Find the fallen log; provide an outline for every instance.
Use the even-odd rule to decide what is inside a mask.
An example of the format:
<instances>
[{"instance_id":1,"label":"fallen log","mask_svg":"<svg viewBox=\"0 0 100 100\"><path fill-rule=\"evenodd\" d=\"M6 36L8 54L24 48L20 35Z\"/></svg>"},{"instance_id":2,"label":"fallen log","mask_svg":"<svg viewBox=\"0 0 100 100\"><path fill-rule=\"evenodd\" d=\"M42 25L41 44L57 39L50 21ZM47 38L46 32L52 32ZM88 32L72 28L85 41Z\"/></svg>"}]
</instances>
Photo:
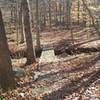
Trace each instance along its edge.
<instances>
[{"instance_id":1,"label":"fallen log","mask_svg":"<svg viewBox=\"0 0 100 100\"><path fill-rule=\"evenodd\" d=\"M89 48L77 47L79 48L72 48L66 47L68 48L59 49L55 49L55 55L61 55L59 54L67 53L69 55L79 54L84 53L90 53L88 54L95 52L100 52L100 47L96 48L93 47Z\"/></svg>"}]
</instances>

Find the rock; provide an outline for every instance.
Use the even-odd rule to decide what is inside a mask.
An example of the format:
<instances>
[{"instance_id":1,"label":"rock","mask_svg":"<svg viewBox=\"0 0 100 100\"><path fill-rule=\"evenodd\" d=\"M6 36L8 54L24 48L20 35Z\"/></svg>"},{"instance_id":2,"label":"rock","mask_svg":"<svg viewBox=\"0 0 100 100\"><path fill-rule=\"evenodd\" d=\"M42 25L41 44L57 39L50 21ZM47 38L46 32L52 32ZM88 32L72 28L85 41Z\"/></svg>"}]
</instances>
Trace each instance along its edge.
<instances>
[{"instance_id":1,"label":"rock","mask_svg":"<svg viewBox=\"0 0 100 100\"><path fill-rule=\"evenodd\" d=\"M26 72L25 71L23 68L13 68L13 72L16 77L20 77L24 76Z\"/></svg>"},{"instance_id":2,"label":"rock","mask_svg":"<svg viewBox=\"0 0 100 100\"><path fill-rule=\"evenodd\" d=\"M44 75L42 72L36 71L33 73L34 81L36 81L40 76Z\"/></svg>"},{"instance_id":3,"label":"rock","mask_svg":"<svg viewBox=\"0 0 100 100\"><path fill-rule=\"evenodd\" d=\"M18 95L24 98L25 96L25 94L23 93L21 93Z\"/></svg>"}]
</instances>

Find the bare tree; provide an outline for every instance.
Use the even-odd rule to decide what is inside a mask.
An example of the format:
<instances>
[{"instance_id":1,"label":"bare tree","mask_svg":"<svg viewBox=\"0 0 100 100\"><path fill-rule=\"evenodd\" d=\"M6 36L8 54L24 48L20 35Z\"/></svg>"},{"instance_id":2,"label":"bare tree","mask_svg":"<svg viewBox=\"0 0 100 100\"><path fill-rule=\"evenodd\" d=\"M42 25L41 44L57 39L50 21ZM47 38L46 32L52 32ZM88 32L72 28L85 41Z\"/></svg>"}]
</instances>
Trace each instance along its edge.
<instances>
[{"instance_id":1,"label":"bare tree","mask_svg":"<svg viewBox=\"0 0 100 100\"><path fill-rule=\"evenodd\" d=\"M95 26L95 21L93 16L90 10L84 0L82 0L83 5L87 11L89 15L92 20L93 27L94 27L99 37L100 37L100 32L96 25Z\"/></svg>"},{"instance_id":2,"label":"bare tree","mask_svg":"<svg viewBox=\"0 0 100 100\"><path fill-rule=\"evenodd\" d=\"M32 29L31 20L30 9L29 4L29 0L22 0L23 11L24 25L25 34L27 47L27 64L30 64L36 61L35 58L35 50L33 48L32 35Z\"/></svg>"},{"instance_id":3,"label":"bare tree","mask_svg":"<svg viewBox=\"0 0 100 100\"><path fill-rule=\"evenodd\" d=\"M0 11L0 84L3 89L14 88L15 86L14 75L13 77L12 71L12 67L11 63L10 54L8 47L7 40L5 32L4 23L3 22L1 10Z\"/></svg>"},{"instance_id":4,"label":"bare tree","mask_svg":"<svg viewBox=\"0 0 100 100\"><path fill-rule=\"evenodd\" d=\"M78 0L77 3L77 13L78 25L80 21L80 0Z\"/></svg>"},{"instance_id":5,"label":"bare tree","mask_svg":"<svg viewBox=\"0 0 100 100\"><path fill-rule=\"evenodd\" d=\"M49 2L49 25L51 29L51 19L52 21L51 16L51 0L49 0L48 4Z\"/></svg>"},{"instance_id":6,"label":"bare tree","mask_svg":"<svg viewBox=\"0 0 100 100\"><path fill-rule=\"evenodd\" d=\"M67 28L71 27L70 26L70 19L71 21L70 17L71 11L71 6L72 0L66 0L66 9L67 13L66 11L66 16L67 20L66 18L67 24Z\"/></svg>"},{"instance_id":7,"label":"bare tree","mask_svg":"<svg viewBox=\"0 0 100 100\"><path fill-rule=\"evenodd\" d=\"M19 24L21 31L21 38L20 43L24 43L24 22L23 15L22 11L23 13L22 6L23 5L20 5L19 18Z\"/></svg>"},{"instance_id":8,"label":"bare tree","mask_svg":"<svg viewBox=\"0 0 100 100\"><path fill-rule=\"evenodd\" d=\"M40 49L41 48L40 45L40 40L39 27L39 4L38 0L36 0L36 40L37 48Z\"/></svg>"}]
</instances>

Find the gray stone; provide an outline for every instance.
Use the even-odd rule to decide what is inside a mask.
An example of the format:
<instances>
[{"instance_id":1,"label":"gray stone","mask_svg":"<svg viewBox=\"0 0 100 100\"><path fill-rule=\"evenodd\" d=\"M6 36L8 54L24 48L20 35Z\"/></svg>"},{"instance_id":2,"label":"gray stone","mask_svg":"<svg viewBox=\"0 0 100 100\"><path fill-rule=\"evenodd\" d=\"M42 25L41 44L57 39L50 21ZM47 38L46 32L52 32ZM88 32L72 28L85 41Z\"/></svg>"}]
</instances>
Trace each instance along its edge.
<instances>
[{"instance_id":1,"label":"gray stone","mask_svg":"<svg viewBox=\"0 0 100 100\"><path fill-rule=\"evenodd\" d=\"M22 68L13 68L13 73L14 73L16 77L20 77L25 75L25 70Z\"/></svg>"}]
</instances>

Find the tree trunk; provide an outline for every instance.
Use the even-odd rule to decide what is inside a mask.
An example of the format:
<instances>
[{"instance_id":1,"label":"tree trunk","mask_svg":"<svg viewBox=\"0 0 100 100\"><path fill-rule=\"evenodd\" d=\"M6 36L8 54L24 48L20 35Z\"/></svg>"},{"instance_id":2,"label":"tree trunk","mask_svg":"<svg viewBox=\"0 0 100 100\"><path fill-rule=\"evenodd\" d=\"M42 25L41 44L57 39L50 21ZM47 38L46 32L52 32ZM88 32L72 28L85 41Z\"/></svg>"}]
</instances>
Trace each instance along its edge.
<instances>
[{"instance_id":1,"label":"tree trunk","mask_svg":"<svg viewBox=\"0 0 100 100\"><path fill-rule=\"evenodd\" d=\"M58 21L58 12L57 1L55 7L57 8L55 10L56 16L55 20L56 18L56 24Z\"/></svg>"},{"instance_id":2,"label":"tree trunk","mask_svg":"<svg viewBox=\"0 0 100 100\"><path fill-rule=\"evenodd\" d=\"M82 0L83 5L88 12L89 15L92 20L93 27L94 27L99 37L100 37L100 32L96 25L95 24L94 18L91 12L87 6L84 0Z\"/></svg>"},{"instance_id":3,"label":"tree trunk","mask_svg":"<svg viewBox=\"0 0 100 100\"><path fill-rule=\"evenodd\" d=\"M0 82L1 88L4 88L2 89L7 90L9 88L14 88L15 86L14 75L13 77L12 71L12 67L11 63L10 54L8 47L7 40L5 32L4 23L3 22L1 10L0 11Z\"/></svg>"},{"instance_id":4,"label":"tree trunk","mask_svg":"<svg viewBox=\"0 0 100 100\"><path fill-rule=\"evenodd\" d=\"M60 1L59 6L59 21L61 25L62 22L62 6Z\"/></svg>"},{"instance_id":5,"label":"tree trunk","mask_svg":"<svg viewBox=\"0 0 100 100\"><path fill-rule=\"evenodd\" d=\"M20 43L24 43L24 23L23 25L24 21L22 13L21 15L21 39Z\"/></svg>"},{"instance_id":6,"label":"tree trunk","mask_svg":"<svg viewBox=\"0 0 100 100\"><path fill-rule=\"evenodd\" d=\"M17 46L19 43L19 5L17 1L16 4L16 24L15 22L16 30L16 36Z\"/></svg>"},{"instance_id":7,"label":"tree trunk","mask_svg":"<svg viewBox=\"0 0 100 100\"><path fill-rule=\"evenodd\" d=\"M32 31L31 18L30 20L31 16L30 15L29 2L28 0L22 0L23 10L24 26L25 34L27 49L27 63L25 64L31 64L36 61L35 58L35 50L33 48L32 33Z\"/></svg>"},{"instance_id":8,"label":"tree trunk","mask_svg":"<svg viewBox=\"0 0 100 100\"><path fill-rule=\"evenodd\" d=\"M80 1L78 0L77 3L77 14L78 26L80 22Z\"/></svg>"},{"instance_id":9,"label":"tree trunk","mask_svg":"<svg viewBox=\"0 0 100 100\"><path fill-rule=\"evenodd\" d=\"M71 5L72 1L71 0L67 0L66 3L67 4L66 7L67 5L66 11L67 9L66 16L67 20L66 18L67 24L67 29L71 28L70 27L70 19L71 9Z\"/></svg>"},{"instance_id":10,"label":"tree trunk","mask_svg":"<svg viewBox=\"0 0 100 100\"><path fill-rule=\"evenodd\" d=\"M40 44L40 39L39 26L39 7L38 9L39 5L38 2L39 4L38 0L36 0L36 40L37 48L40 49L41 49Z\"/></svg>"},{"instance_id":11,"label":"tree trunk","mask_svg":"<svg viewBox=\"0 0 100 100\"><path fill-rule=\"evenodd\" d=\"M20 6L19 17L19 21L21 33L19 34L21 34L21 38L20 43L24 43L24 22L23 15L22 11L23 13L22 9L22 5Z\"/></svg>"},{"instance_id":12,"label":"tree trunk","mask_svg":"<svg viewBox=\"0 0 100 100\"><path fill-rule=\"evenodd\" d=\"M49 0L49 25L51 30L51 19L52 21L51 16L51 0Z\"/></svg>"},{"instance_id":13,"label":"tree trunk","mask_svg":"<svg viewBox=\"0 0 100 100\"><path fill-rule=\"evenodd\" d=\"M65 19L63 18L65 18L64 13L65 15L65 4L64 0L63 1L63 8L62 13L63 11L63 16L62 20L63 24L64 24ZM64 26L66 25L64 25L62 25Z\"/></svg>"}]
</instances>

